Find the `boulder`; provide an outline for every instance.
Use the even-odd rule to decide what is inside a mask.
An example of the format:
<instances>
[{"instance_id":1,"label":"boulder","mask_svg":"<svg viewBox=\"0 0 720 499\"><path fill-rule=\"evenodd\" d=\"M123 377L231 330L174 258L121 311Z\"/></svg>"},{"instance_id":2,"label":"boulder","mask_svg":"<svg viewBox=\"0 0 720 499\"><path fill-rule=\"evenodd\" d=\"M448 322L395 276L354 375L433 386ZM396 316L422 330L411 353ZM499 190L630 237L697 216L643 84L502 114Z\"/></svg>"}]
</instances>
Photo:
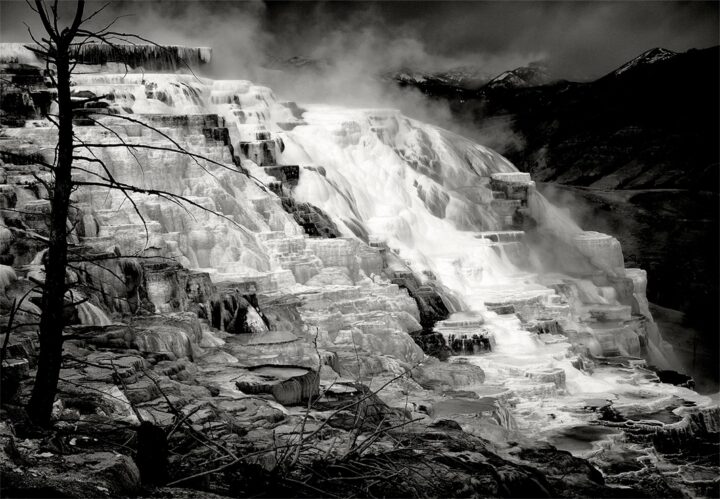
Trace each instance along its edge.
<instances>
[{"instance_id":1,"label":"boulder","mask_svg":"<svg viewBox=\"0 0 720 499\"><path fill-rule=\"evenodd\" d=\"M446 363L435 360L431 360L418 367L411 372L411 377L425 389L440 390L455 389L459 387L465 387L484 383L485 375L481 367L470 364L458 362Z\"/></svg>"},{"instance_id":2,"label":"boulder","mask_svg":"<svg viewBox=\"0 0 720 499\"><path fill-rule=\"evenodd\" d=\"M320 378L318 373L311 369L295 367L263 366L249 370L246 374L240 376L235 383L238 389L248 394L271 394L276 401L284 405L290 405L302 403L312 397L318 395Z\"/></svg>"},{"instance_id":3,"label":"boulder","mask_svg":"<svg viewBox=\"0 0 720 499\"><path fill-rule=\"evenodd\" d=\"M65 408L77 410L82 415L102 414L121 420L135 422L137 420L129 400L120 388L114 384L97 382L86 382L80 383L73 381L65 381L64 374L61 370L61 375L64 379L59 382L57 398L60 399L59 415Z\"/></svg>"},{"instance_id":4,"label":"boulder","mask_svg":"<svg viewBox=\"0 0 720 499\"><path fill-rule=\"evenodd\" d=\"M140 486L140 472L131 458L125 455L108 452L96 452L87 454L76 454L65 457L65 462L72 467L81 467L90 470L90 479L99 479L103 481L110 494L117 496L136 493Z\"/></svg>"},{"instance_id":5,"label":"boulder","mask_svg":"<svg viewBox=\"0 0 720 499\"><path fill-rule=\"evenodd\" d=\"M134 319L130 326L133 336L133 345L142 352L151 353L171 354L174 358L181 358L186 357L190 359L194 357L195 347L199 345L203 338L202 327L196 314L186 313L165 314L161 316L151 316Z\"/></svg>"},{"instance_id":6,"label":"boulder","mask_svg":"<svg viewBox=\"0 0 720 499\"><path fill-rule=\"evenodd\" d=\"M193 344L185 331L177 327L169 325L156 325L136 331L135 336L135 344L140 351L148 353L159 353L172 354L174 358L193 357Z\"/></svg>"},{"instance_id":7,"label":"boulder","mask_svg":"<svg viewBox=\"0 0 720 499\"><path fill-rule=\"evenodd\" d=\"M241 296L237 297L237 306L234 317L226 327L226 331L235 334L261 334L269 330L267 326L257 310L248 300Z\"/></svg>"},{"instance_id":8,"label":"boulder","mask_svg":"<svg viewBox=\"0 0 720 499\"><path fill-rule=\"evenodd\" d=\"M29 377L29 363L27 359L22 359L10 358L2 361L2 368L0 374L0 399L4 405L14 399L19 389L21 381Z\"/></svg>"}]
</instances>

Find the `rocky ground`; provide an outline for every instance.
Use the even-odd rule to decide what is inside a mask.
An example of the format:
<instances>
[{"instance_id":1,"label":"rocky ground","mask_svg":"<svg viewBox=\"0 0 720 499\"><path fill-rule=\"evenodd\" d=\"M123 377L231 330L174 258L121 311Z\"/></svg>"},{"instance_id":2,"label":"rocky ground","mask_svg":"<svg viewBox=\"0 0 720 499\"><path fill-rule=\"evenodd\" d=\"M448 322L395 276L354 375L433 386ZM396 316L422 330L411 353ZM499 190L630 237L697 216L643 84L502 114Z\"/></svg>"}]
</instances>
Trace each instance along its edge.
<instances>
[{"instance_id":1,"label":"rocky ground","mask_svg":"<svg viewBox=\"0 0 720 499\"><path fill-rule=\"evenodd\" d=\"M209 492L233 496L444 496L483 495L517 497L596 496L628 497L653 496L649 491L606 485L602 474L587 462L547 445L530 442L502 424L501 409L493 398L484 400L470 392L448 392L442 369L430 365L410 368L406 374L379 376L364 384L333 371L331 359L324 359L318 371L281 367L256 369L251 376L217 360L238 348L231 337L226 343L189 315L144 317L132 323L96 328L77 328L66 343L60 387L51 430L34 429L26 420L22 408L31 387L34 362L33 333L15 333L8 344L14 358L23 360L24 369L15 369L17 385L4 378L1 434L3 490L4 497L111 497L141 495L183 497ZM471 415L473 435L451 418ZM142 346L151 338L157 342L150 350Z\"/></svg>"},{"instance_id":2,"label":"rocky ground","mask_svg":"<svg viewBox=\"0 0 720 499\"><path fill-rule=\"evenodd\" d=\"M713 496L713 469L720 412L690 412L683 419L670 412L655 416L599 400L594 408L589 400L583 411L599 413L600 426L587 426L592 441L599 431L624 432L638 443L634 456L624 447L607 446L588 462L550 444L527 439L515 425L508 390L482 384L484 371L455 357L448 361L399 362L352 349L333 353L318 346L318 337L304 339L276 330L236 334L219 331L193 313L140 314L106 326L74 326L67 329L60 385L50 430L32 427L23 410L31 389L36 359L37 334L31 330L14 331L8 341L8 357L3 366L0 469L5 497L112 497L131 496L172 497L221 496L306 497L391 496L450 497L472 495L503 497L663 497L679 495L678 482L642 463L648 445L671 456L681 447L691 458L676 455L679 477L699 495ZM276 296L255 297L248 295L231 316L250 329L257 314L277 325L282 317L299 316L297 299ZM606 360L617 371L622 358ZM566 436L577 443L579 428ZM637 376L632 364L626 365L629 376ZM645 417L665 423L645 423ZM555 445L565 446L560 435Z\"/></svg>"}]
</instances>

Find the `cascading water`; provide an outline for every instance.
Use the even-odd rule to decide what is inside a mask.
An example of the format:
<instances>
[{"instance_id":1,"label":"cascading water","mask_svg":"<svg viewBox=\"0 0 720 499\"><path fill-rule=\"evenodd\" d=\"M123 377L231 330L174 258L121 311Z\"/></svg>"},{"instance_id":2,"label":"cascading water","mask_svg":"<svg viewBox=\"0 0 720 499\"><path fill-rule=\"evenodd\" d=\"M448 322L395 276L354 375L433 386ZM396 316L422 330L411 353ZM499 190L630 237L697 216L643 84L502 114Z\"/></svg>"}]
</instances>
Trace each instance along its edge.
<instances>
[{"instance_id":1,"label":"cascading water","mask_svg":"<svg viewBox=\"0 0 720 499\"><path fill-rule=\"evenodd\" d=\"M88 302L78 304L77 309L80 322L82 325L93 326L104 326L112 324L112 322L105 312L100 308L92 303Z\"/></svg>"},{"instance_id":2,"label":"cascading water","mask_svg":"<svg viewBox=\"0 0 720 499\"><path fill-rule=\"evenodd\" d=\"M487 314L483 303L509 296L546 296L554 293L535 282L533 276L516 268L505 256L496 253L488 239L477 237L476 231L494 229L496 222L488 212L463 208L490 194L486 179L493 173L508 173L515 170L504 158L483 147L444 131L412 120L392 111L351 111L339 109L311 109L304 117L308 125L299 127L287 134L286 149L282 157L288 163L320 164L326 169L326 176L312 172L302 177L295 192L297 199L314 203L337 218L339 223L351 220L365 226L371 234L384 239L418 270L430 270L449 288L460 296L470 311L483 313L488 326L495 334L497 356L522 363L533 358L535 364L554 363L553 359L561 350L557 346L547 350L519 326L519 321L499 321L495 314ZM421 182L434 197L421 200L417 187ZM475 231L457 229L457 225L473 227ZM433 210L433 203L444 203L445 207Z\"/></svg>"},{"instance_id":3,"label":"cascading water","mask_svg":"<svg viewBox=\"0 0 720 499\"><path fill-rule=\"evenodd\" d=\"M484 304L522 299L549 300L555 293L537 281L535 274L519 269L497 244L480 233L503 229L503 220L492 207L493 189L490 184L492 175L513 176L516 169L502 156L455 134L412 120L393 110L355 110L322 106L309 107L300 120L267 89L245 81L213 81L189 75L127 74L77 75L75 90L114 94L114 105L141 115L190 115L200 113L216 113L223 117L233 144L270 142L277 164L320 165L324 171L304 169L293 194L296 200L312 203L331 215L344 235L356 236L359 230L385 242L417 272L429 271L464 303L469 311L481 313L497 344L495 352L485 357L512 363L533 359L533 365L557 366L557 357L568 344L545 345L522 328L517 320L510 321L488 312ZM191 266L224 273L233 268L267 272L273 269L243 235L237 245L242 248L240 257L222 256L211 236L189 233L190 240L178 247ZM528 197L529 209L541 225L551 228L562 240L593 241L580 247L601 266L617 268L617 256L606 258L600 238L585 233L536 193ZM183 190L170 179L154 177L151 184ZM250 162L249 169L261 179L268 179L263 171ZM615 256L619 247L614 239L606 237ZM161 224L172 231L172 215ZM285 150L276 150L277 138ZM248 209L240 217L248 220ZM224 227L230 234L238 231Z\"/></svg>"},{"instance_id":4,"label":"cascading water","mask_svg":"<svg viewBox=\"0 0 720 499\"><path fill-rule=\"evenodd\" d=\"M74 92L113 96L107 99L111 112L148 122L184 145L228 166L222 168L159 151L96 150L111 165L113 176L130 184L176 192L228 218L221 218L190 206L186 212L169 201L133 196L149 222L146 230L121 193L83 188L75 199L88 214L84 243L101 251L116 250L126 256L138 252L172 258L192 269L208 271L215 282L252 282L260 293L290 293L300 297L302 320L316 328L323 347L351 347L380 352L373 369L398 372L401 360L410 364L424 357L405 332L420 329L415 303L395 285L377 285L381 271L396 276L415 274L423 286L432 281L448 291L445 300L454 314L436 326L445 339L460 338L463 352L477 351L459 359L483 368L485 387L472 386L480 393L508 393L519 427L533 435L550 435L559 429L590 424L597 415L583 409L596 399L611 401L616 407L635 408L677 399L702 406L710 402L687 388L659 384L635 357L645 348L655 360L668 357L645 300L646 275L638 269L624 269L620 243L610 236L585 232L535 191L533 182L499 154L450 132L416 121L392 110L362 110L313 105L301 112L297 105L279 101L271 90L245 81L215 81L190 75L101 73L75 76ZM293 176L292 202L310 204L327 214L343 238L309 239L277 195L278 176ZM138 143L166 139L142 126L109 116L102 123ZM172 288L160 277L148 283L148 297L160 313L172 308ZM75 128L79 137L92 142L117 141L112 133L95 125ZM87 302L78 307L83 324L109 324L101 310ZM23 129L23 136L47 140L52 128ZM266 190L236 171L238 165L271 188ZM578 351L583 349L597 357L594 367ZM272 170L290 164L298 174ZM539 228L531 240L523 231L530 226ZM294 333L283 331L282 338L294 338Z\"/></svg>"}]
</instances>

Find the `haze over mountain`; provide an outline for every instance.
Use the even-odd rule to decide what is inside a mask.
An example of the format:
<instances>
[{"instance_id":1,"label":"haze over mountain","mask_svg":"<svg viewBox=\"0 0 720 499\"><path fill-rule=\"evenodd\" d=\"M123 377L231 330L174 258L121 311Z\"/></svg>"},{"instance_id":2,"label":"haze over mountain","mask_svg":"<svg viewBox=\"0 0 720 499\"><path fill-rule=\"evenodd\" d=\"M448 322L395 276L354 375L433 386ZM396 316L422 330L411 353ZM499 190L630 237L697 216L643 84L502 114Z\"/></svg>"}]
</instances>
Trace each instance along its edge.
<instances>
[{"instance_id":1,"label":"haze over mountain","mask_svg":"<svg viewBox=\"0 0 720 499\"><path fill-rule=\"evenodd\" d=\"M507 77L499 80L503 85L488 84L474 91L450 83L398 80L399 85L413 85L429 97L448 102L456 117L473 123L487 144L505 154L517 166L545 184L544 192L557 201L571 205L574 218L584 226L617 234L626 250L625 259L650 270L654 277L648 290L650 301L688 313L686 318L702 331L709 351L717 350L718 256L718 136L718 73L719 47L677 53L663 48L650 48L596 80L588 82L559 81L535 86Z\"/></svg>"}]
</instances>

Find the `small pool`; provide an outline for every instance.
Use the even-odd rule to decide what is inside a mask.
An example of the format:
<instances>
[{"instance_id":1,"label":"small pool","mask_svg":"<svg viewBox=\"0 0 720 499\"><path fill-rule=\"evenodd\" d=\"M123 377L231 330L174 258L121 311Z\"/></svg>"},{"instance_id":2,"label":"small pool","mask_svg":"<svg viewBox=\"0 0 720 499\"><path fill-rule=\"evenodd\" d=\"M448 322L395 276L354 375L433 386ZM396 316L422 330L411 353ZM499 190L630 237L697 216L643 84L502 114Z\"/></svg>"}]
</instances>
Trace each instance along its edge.
<instances>
[{"instance_id":1,"label":"small pool","mask_svg":"<svg viewBox=\"0 0 720 499\"><path fill-rule=\"evenodd\" d=\"M612 435L618 435L621 433L618 429L597 425L581 425L577 426L561 428L545 436L549 443L561 450L565 450L574 453L583 453L594 449L593 443L608 439Z\"/></svg>"}]
</instances>

